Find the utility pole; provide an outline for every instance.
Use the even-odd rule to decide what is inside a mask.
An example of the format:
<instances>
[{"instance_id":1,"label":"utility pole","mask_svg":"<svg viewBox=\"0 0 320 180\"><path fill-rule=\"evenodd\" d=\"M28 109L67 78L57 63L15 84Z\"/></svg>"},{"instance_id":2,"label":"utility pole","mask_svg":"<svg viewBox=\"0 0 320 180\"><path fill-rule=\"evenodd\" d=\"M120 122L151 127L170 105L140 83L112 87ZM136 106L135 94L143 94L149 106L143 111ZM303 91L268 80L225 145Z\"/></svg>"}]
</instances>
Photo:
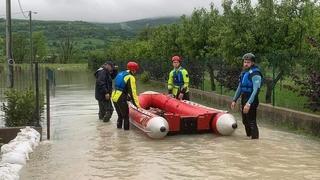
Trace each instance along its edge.
<instances>
[{"instance_id":1,"label":"utility pole","mask_svg":"<svg viewBox=\"0 0 320 180\"><path fill-rule=\"evenodd\" d=\"M33 58L33 40L32 25L32 11L29 11L29 25L30 39L30 49L31 47L30 52L30 62L32 68Z\"/></svg>"},{"instance_id":2,"label":"utility pole","mask_svg":"<svg viewBox=\"0 0 320 180\"><path fill-rule=\"evenodd\" d=\"M35 96L36 105L35 109L37 121L35 125L36 127L40 127L40 108L39 110L40 105L39 84L39 66L38 62L34 62L33 47L33 40L32 23L32 13L35 13L36 15L36 12L29 11L29 22L30 40L30 58L31 72L32 74L33 66L33 62L35 65L35 90L36 90L35 94L36 98Z\"/></svg>"},{"instance_id":3,"label":"utility pole","mask_svg":"<svg viewBox=\"0 0 320 180\"><path fill-rule=\"evenodd\" d=\"M7 85L9 88L13 88L14 82L14 76L13 71L14 61L12 51L12 39L11 22L11 0L6 0L6 51L8 67L8 72Z\"/></svg>"}]
</instances>

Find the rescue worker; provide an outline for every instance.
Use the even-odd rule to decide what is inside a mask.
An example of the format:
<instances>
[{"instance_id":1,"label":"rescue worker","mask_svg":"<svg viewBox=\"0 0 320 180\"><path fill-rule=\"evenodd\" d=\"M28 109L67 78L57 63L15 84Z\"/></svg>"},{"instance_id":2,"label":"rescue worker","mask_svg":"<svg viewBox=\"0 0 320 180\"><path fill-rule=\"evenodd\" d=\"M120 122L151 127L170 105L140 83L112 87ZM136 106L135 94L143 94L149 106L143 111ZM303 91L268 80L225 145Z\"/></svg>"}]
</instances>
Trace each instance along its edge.
<instances>
[{"instance_id":1,"label":"rescue worker","mask_svg":"<svg viewBox=\"0 0 320 180\"><path fill-rule=\"evenodd\" d=\"M168 92L169 96L172 96L178 99L183 100L190 100L189 93L189 78L187 70L182 67L181 64L182 60L181 57L177 56L173 56L171 60L174 68L169 74L168 85Z\"/></svg>"},{"instance_id":2,"label":"rescue worker","mask_svg":"<svg viewBox=\"0 0 320 180\"><path fill-rule=\"evenodd\" d=\"M137 95L136 85L136 81L134 76L138 70L140 66L135 62L131 61L127 63L127 70L119 73L118 74L115 79L115 89L112 94L112 100L114 103L118 116L117 124L117 128L121 129L123 124L124 131L125 130L129 130L129 108L127 102L127 100L131 100L133 104L134 105L139 108L140 108L140 106Z\"/></svg>"},{"instance_id":3,"label":"rescue worker","mask_svg":"<svg viewBox=\"0 0 320 180\"><path fill-rule=\"evenodd\" d=\"M113 108L111 100L112 86L112 79L114 79L117 74L117 70L114 64L110 61L108 61L101 66L95 73L96 80L95 93L95 97L98 102L99 106L99 119L105 121L103 122L108 122L110 119L112 115L114 109Z\"/></svg>"},{"instance_id":4,"label":"rescue worker","mask_svg":"<svg viewBox=\"0 0 320 180\"><path fill-rule=\"evenodd\" d=\"M250 53L246 53L243 57L243 70L240 75L239 84L232 101L231 105L231 109L234 109L236 104L237 99L241 96L241 108L242 120L245 127L246 135L252 139L259 139L259 132L256 120L257 106L258 108L259 102L258 96L262 83L262 75L259 67L255 65L255 58L254 54Z\"/></svg>"}]
</instances>

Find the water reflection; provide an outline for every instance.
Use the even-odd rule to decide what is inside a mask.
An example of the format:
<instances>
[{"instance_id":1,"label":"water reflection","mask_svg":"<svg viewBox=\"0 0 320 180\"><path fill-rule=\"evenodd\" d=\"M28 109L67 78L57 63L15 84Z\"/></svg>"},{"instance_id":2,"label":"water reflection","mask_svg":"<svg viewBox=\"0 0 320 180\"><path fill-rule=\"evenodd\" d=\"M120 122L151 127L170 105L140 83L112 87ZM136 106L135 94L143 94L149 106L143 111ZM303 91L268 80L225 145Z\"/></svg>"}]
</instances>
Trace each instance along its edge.
<instances>
[{"instance_id":1,"label":"water reflection","mask_svg":"<svg viewBox=\"0 0 320 180\"><path fill-rule=\"evenodd\" d=\"M320 143L305 137L271 128L264 125L260 126L261 132L261 139L255 141L245 137L243 126L239 122L239 128L231 137L217 136L210 134L169 136L162 140L153 140L149 138L133 126L129 132L121 129L116 129L116 113L114 113L110 123L104 123L98 120L97 111L98 107L94 97L93 84L94 80L92 74L83 72L76 74L61 73L57 81L57 88L56 95L52 100L52 135L53 139L49 142L43 142L31 156L31 159L21 173L21 179L320 179ZM143 91L155 87L139 85L138 90Z\"/></svg>"}]
</instances>

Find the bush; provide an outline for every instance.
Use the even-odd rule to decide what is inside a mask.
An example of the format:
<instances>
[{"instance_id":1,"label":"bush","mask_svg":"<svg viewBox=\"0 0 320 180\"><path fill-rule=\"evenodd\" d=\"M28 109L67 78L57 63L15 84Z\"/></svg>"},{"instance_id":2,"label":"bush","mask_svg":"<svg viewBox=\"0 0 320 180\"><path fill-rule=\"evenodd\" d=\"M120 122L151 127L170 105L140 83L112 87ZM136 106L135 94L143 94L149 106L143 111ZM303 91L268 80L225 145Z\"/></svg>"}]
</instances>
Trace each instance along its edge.
<instances>
[{"instance_id":1,"label":"bush","mask_svg":"<svg viewBox=\"0 0 320 180\"><path fill-rule=\"evenodd\" d=\"M150 81L150 73L148 71L144 71L141 75L141 81L144 83L146 83Z\"/></svg>"},{"instance_id":2,"label":"bush","mask_svg":"<svg viewBox=\"0 0 320 180\"><path fill-rule=\"evenodd\" d=\"M6 127L25 126L36 126L37 124L37 117L35 111L36 104L35 101L35 94L32 90L28 89L29 90L9 90L5 92L5 97L7 101L7 104L3 103L2 109L5 113L4 117ZM44 111L44 96L42 93L40 96L40 116L41 118Z\"/></svg>"},{"instance_id":3,"label":"bush","mask_svg":"<svg viewBox=\"0 0 320 180\"><path fill-rule=\"evenodd\" d=\"M311 68L310 67L308 71L309 73L304 77L300 77L296 75L294 76L294 80L298 87L302 87L300 88L301 89L297 88L294 90L299 91L301 96L305 96L308 97L308 101L305 105L306 108L308 108L314 112L319 111L320 111L320 72L319 72L316 70Z\"/></svg>"},{"instance_id":4,"label":"bush","mask_svg":"<svg viewBox=\"0 0 320 180\"><path fill-rule=\"evenodd\" d=\"M104 57L103 53L102 52L94 51L93 51L88 54L88 67L90 70L94 70L94 71L100 67L106 60Z\"/></svg>"}]
</instances>

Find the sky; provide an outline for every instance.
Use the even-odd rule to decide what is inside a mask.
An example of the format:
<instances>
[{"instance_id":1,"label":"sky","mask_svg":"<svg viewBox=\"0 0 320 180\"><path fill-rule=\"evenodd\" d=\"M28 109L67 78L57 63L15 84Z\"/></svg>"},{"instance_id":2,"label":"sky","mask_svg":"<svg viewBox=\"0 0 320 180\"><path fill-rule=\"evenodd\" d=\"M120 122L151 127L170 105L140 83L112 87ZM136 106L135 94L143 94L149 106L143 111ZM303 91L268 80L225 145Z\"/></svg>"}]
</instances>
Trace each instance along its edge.
<instances>
[{"instance_id":1,"label":"sky","mask_svg":"<svg viewBox=\"0 0 320 180\"><path fill-rule=\"evenodd\" d=\"M164 17L173 16L190 15L195 8L209 8L212 2L219 8L221 8L221 0L20 0L20 4L25 12L30 10L38 13L32 16L33 19L38 20L77 20L93 22L120 22L133 20L147 18ZM18 0L11 0L11 6L12 18L20 19L24 18L20 10ZM1 0L0 9L0 17L5 19L6 7L6 0ZM26 17L27 13L25 13Z\"/></svg>"}]
</instances>

